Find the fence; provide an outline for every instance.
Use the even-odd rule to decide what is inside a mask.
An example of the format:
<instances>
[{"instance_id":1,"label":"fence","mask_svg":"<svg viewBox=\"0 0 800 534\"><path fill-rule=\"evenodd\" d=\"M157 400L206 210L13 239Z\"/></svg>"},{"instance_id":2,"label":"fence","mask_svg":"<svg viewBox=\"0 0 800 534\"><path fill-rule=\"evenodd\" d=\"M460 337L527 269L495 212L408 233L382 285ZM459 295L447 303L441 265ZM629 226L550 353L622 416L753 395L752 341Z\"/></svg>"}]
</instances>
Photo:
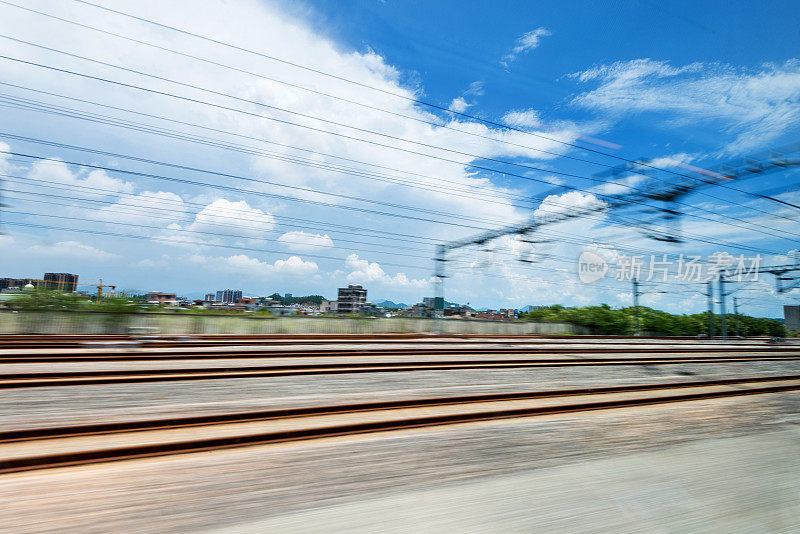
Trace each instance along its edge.
<instances>
[{"instance_id":1,"label":"fence","mask_svg":"<svg viewBox=\"0 0 800 534\"><path fill-rule=\"evenodd\" d=\"M372 334L385 333L435 333L440 326L443 333L454 334L490 334L513 335L540 334L591 334L588 328L567 323L554 323L469 320L465 319L442 319L438 327L434 319L416 318L281 317L260 318L241 316L185 315L157 313L123 314L88 312L0 312L0 334L28 333L33 334L124 334L132 332L150 332L164 334Z\"/></svg>"}]
</instances>

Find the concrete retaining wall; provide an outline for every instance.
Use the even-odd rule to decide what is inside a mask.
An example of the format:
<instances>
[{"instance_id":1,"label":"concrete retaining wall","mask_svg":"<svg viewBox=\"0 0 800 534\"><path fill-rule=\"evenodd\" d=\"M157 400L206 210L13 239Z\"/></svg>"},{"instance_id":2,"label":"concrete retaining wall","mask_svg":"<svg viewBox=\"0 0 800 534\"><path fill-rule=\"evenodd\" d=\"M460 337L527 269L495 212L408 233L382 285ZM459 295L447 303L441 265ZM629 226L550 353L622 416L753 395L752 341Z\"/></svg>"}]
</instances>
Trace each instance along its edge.
<instances>
[{"instance_id":1,"label":"concrete retaining wall","mask_svg":"<svg viewBox=\"0 0 800 534\"><path fill-rule=\"evenodd\" d=\"M233 316L187 315L152 313L134 314L117 314L70 312L0 312L0 333L83 334L124 334L134 331L149 331L165 334L303 334L308 333L331 334L410 333L434 333L437 327L434 320L419 318L382 318L372 319L324 317L286 317L264 318ZM443 319L441 323L443 333L462 334L497 334L514 335L537 334L590 334L589 328L565 323L509 322L454 319Z\"/></svg>"}]
</instances>

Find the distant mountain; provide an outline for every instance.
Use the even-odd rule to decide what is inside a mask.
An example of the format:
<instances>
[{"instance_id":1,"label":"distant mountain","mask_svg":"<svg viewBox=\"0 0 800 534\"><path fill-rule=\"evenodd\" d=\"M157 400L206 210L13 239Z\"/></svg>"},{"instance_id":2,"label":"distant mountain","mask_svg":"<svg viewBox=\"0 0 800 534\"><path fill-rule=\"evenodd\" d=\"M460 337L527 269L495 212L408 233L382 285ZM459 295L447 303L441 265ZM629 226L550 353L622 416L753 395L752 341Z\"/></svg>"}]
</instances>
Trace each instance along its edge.
<instances>
[{"instance_id":1,"label":"distant mountain","mask_svg":"<svg viewBox=\"0 0 800 534\"><path fill-rule=\"evenodd\" d=\"M373 302L374 305L383 307L388 308L395 308L404 309L410 307L404 303L396 303L390 300L381 300Z\"/></svg>"}]
</instances>

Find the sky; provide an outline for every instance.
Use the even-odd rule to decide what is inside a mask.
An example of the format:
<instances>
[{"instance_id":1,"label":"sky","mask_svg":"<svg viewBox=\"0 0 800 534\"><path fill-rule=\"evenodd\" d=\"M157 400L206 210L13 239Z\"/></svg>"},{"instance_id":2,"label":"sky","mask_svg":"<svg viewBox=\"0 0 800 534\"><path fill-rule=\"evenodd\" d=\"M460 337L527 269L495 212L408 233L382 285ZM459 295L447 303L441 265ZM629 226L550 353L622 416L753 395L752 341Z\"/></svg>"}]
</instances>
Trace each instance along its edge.
<instances>
[{"instance_id":1,"label":"sky","mask_svg":"<svg viewBox=\"0 0 800 534\"><path fill-rule=\"evenodd\" d=\"M445 263L444 297L482 309L552 304L625 306L633 303L630 265L642 264L642 304L681 314L705 310L704 278L685 277L685 262L698 257L704 265L786 265L800 247L799 171L795 167L685 193L668 206L653 199L610 210L610 197L709 176L744 158L796 153L800 119L800 32L791 2L749 3L551 2L283 1L245 0L144 1L4 0L0 4L0 164L4 205L0 220L0 276L38 277L45 272L72 272L87 284L100 278L122 289L175 292L192 297L230 287L255 296L279 293L335 295L337 286L363 284L370 299L412 303L434 294L435 245L534 220L538 229L451 251ZM746 314L781 317L783 304L798 304L800 291L777 293L772 274L751 275L725 286ZM580 281L578 260L584 252L607 267L599 281ZM662 216L665 208L680 212L667 233ZM651 268L669 263L667 280ZM553 222L553 214L583 214ZM644 160L633 172L620 167Z\"/></svg>"}]
</instances>

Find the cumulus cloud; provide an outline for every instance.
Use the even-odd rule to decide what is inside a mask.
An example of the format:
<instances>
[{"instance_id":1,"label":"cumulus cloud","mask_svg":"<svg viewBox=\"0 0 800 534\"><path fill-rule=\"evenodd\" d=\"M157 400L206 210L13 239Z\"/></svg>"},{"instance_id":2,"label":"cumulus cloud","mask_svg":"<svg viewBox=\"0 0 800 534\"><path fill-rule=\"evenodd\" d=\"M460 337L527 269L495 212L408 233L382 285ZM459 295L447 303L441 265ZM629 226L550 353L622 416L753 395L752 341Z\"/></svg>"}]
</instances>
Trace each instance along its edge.
<instances>
[{"instance_id":1,"label":"cumulus cloud","mask_svg":"<svg viewBox=\"0 0 800 534\"><path fill-rule=\"evenodd\" d=\"M276 274L296 276L306 276L318 272L318 265L314 262L304 260L297 256L291 256L285 260L280 259L271 264L243 254L229 256L211 256L193 255L188 259L193 263L213 270L238 273L261 278Z\"/></svg>"},{"instance_id":2,"label":"cumulus cloud","mask_svg":"<svg viewBox=\"0 0 800 534\"><path fill-rule=\"evenodd\" d=\"M8 153L11 149L10 145L4 142L0 141L0 172L7 172L10 166L9 159L13 156Z\"/></svg>"},{"instance_id":3,"label":"cumulus cloud","mask_svg":"<svg viewBox=\"0 0 800 534\"><path fill-rule=\"evenodd\" d=\"M167 227L180 222L186 218L186 207L182 198L175 193L163 191L145 191L136 195L122 197L115 203L92 211L95 217L103 221L136 225L157 226ZM152 233L154 230L141 229L143 234ZM131 228L130 231L136 231L136 228Z\"/></svg>"},{"instance_id":4,"label":"cumulus cloud","mask_svg":"<svg viewBox=\"0 0 800 534\"><path fill-rule=\"evenodd\" d=\"M534 212L534 217L537 222L544 222L552 220L563 215L578 214L586 213L589 210L599 210L606 204L592 194L586 194L576 191L570 191L559 195L548 195Z\"/></svg>"},{"instance_id":5,"label":"cumulus cloud","mask_svg":"<svg viewBox=\"0 0 800 534\"><path fill-rule=\"evenodd\" d=\"M303 251L314 250L333 247L333 240L326 234L322 235L300 231L290 231L278 237L277 241L283 243L291 250Z\"/></svg>"},{"instance_id":6,"label":"cumulus cloud","mask_svg":"<svg viewBox=\"0 0 800 534\"><path fill-rule=\"evenodd\" d=\"M119 257L117 254L110 253L76 241L62 241L49 245L34 245L28 248L27 252L33 255L40 256L68 258L75 258L91 260L107 260Z\"/></svg>"},{"instance_id":7,"label":"cumulus cloud","mask_svg":"<svg viewBox=\"0 0 800 534\"><path fill-rule=\"evenodd\" d=\"M263 238L267 232L271 231L275 225L275 218L269 213L249 206L246 201L233 202L225 199L218 199L205 206L195 217L193 222L185 228L189 231L228 234L232 234L246 238Z\"/></svg>"},{"instance_id":8,"label":"cumulus cloud","mask_svg":"<svg viewBox=\"0 0 800 534\"><path fill-rule=\"evenodd\" d=\"M410 287L424 288L430 286L430 281L426 279L410 279L403 273L398 273L393 276L386 273L377 262L372 262L362 259L356 254L351 254L346 259L345 264L347 268L351 270L346 276L347 281L362 284L373 282L381 283L389 286Z\"/></svg>"},{"instance_id":9,"label":"cumulus cloud","mask_svg":"<svg viewBox=\"0 0 800 534\"><path fill-rule=\"evenodd\" d=\"M671 127L716 121L722 124L724 131L736 137L722 149L728 154L736 154L766 145L797 125L800 120L800 61L793 59L781 64L767 64L755 69L739 69L728 65L695 63L675 67L666 62L647 59L638 59L594 67L571 75L577 82L598 84L596 88L576 95L572 101L575 106L619 116L648 112L664 114L664 124Z\"/></svg>"},{"instance_id":10,"label":"cumulus cloud","mask_svg":"<svg viewBox=\"0 0 800 534\"><path fill-rule=\"evenodd\" d=\"M540 44L541 39L551 35L550 31L543 27L539 27L524 34L517 39L516 44L512 50L501 58L500 62L504 67L508 67L520 55L537 48Z\"/></svg>"},{"instance_id":11,"label":"cumulus cloud","mask_svg":"<svg viewBox=\"0 0 800 534\"><path fill-rule=\"evenodd\" d=\"M65 163L57 159L48 159L44 160L37 160L30 168L27 174L28 178L72 186L82 187L88 189L79 189L79 196L92 198L109 196L118 193L132 193L135 187L132 183L109 176L104 170L93 170L89 171L79 170L75 172ZM47 188L47 183L37 187Z\"/></svg>"},{"instance_id":12,"label":"cumulus cloud","mask_svg":"<svg viewBox=\"0 0 800 534\"><path fill-rule=\"evenodd\" d=\"M70 52L202 86L231 95L366 129L474 154L476 159L488 157L552 160L558 156L536 150L564 153L567 149L559 141L572 142L579 136L572 125L549 128L547 140L447 114L436 114L412 102L423 87L401 83L401 73L377 53L357 51L331 40L302 18L295 18L277 4L255 0L196 0L190 3L149 0L119 0L115 7L144 17L158 10L158 19L255 50L266 50L278 57L354 80L363 87L278 64L265 65L244 54L139 23L80 4L52 4L51 13L87 21L131 35L147 32L146 41L162 46L186 50L224 65L250 70L417 119L409 120L211 65L190 60L11 9L3 11L8 28L26 28L30 39L55 48L70 42ZM249 138L246 144L273 152L276 157L264 158L251 151L232 152L209 146L201 147L125 129L123 148L121 131L108 126L93 125L91 130L41 116L41 129L52 129L77 144L134 154L159 154L159 158L254 178L248 183L228 177L199 177L193 172L159 170L174 176L340 205L367 207L360 201L278 187L275 182L451 213L442 219L459 223L462 217L481 217L485 224L517 221L530 215L527 210L516 208L506 193L521 193L486 173L472 174L468 157L458 157L458 165L395 149L402 148L443 155L405 141L369 136L352 129L263 108L254 116L179 102L160 96L118 88L112 91L94 81L50 76L9 62L1 62L0 76L46 91L54 91L111 105L135 108L176 120L200 124ZM125 254L131 266L142 258L158 258L163 251L174 257L177 238L214 245L249 241L274 231L273 214L362 227L449 240L467 236L473 229L400 219L279 199L254 213L254 203L212 203L213 196L198 201L208 208L196 217L157 222L155 215L147 224L169 223L169 231L155 234L146 251L92 241L92 245ZM229 273L270 282L289 273L315 273L321 267L296 255L271 262L243 254L207 253L190 262L171 261L165 266L142 264L176 280L188 292L204 286L210 269L220 280ZM368 261L352 255L342 276L352 283L373 283L407 299L417 298L430 281L386 271L388 259L376 253ZM542 282L509 276L510 286L502 298L561 299L565 285L553 283L553 293L541 294ZM448 291L475 302L475 278L459 278L454 269L454 278L448 280ZM549 31L540 29L519 39L508 61L535 48ZM7 53L50 64L53 54L8 42ZM378 146L269 120L289 120L337 133L382 142L391 146ZM475 82L459 96L468 104L484 93L482 82ZM338 170L341 165L384 174L385 182ZM434 191L414 189L393 181L407 174L413 172L413 180ZM183 228L243 236L237 239L181 233ZM114 71L114 79L145 86L140 76ZM108 68L86 63L81 67L87 74L108 76ZM306 289L314 275L301 275L290 284L299 292ZM474 137L426 123L438 123L443 117L451 127L489 138ZM146 86L176 93L175 87L150 78ZM188 201L188 185L163 186ZM145 177L136 178L137 191L158 189ZM456 189L478 189L486 195L478 198L454 193ZM310 159L315 166L302 166L293 162L299 157ZM22 110L9 110L20 121L28 119ZM131 192L123 183L111 184L110 189ZM533 129L534 113L526 113L527 127ZM97 158L110 166L118 162L99 154ZM233 107L256 110L254 106L228 102ZM316 153L296 151L288 146L308 147ZM206 131L201 134L221 139L224 134ZM363 86L377 87L388 93L375 92ZM175 241L162 239L172 231ZM277 144L263 146L258 138ZM525 248L525 244L511 243L511 247ZM581 135L600 133L583 129ZM528 146L510 146L497 140ZM239 210L235 218L223 215ZM68 133L56 129L70 126Z\"/></svg>"},{"instance_id":13,"label":"cumulus cloud","mask_svg":"<svg viewBox=\"0 0 800 534\"><path fill-rule=\"evenodd\" d=\"M296 275L307 275L315 273L318 271L318 267L316 263L309 261L305 261L297 256L292 256L285 260L277 260L273 265L275 272Z\"/></svg>"}]
</instances>

